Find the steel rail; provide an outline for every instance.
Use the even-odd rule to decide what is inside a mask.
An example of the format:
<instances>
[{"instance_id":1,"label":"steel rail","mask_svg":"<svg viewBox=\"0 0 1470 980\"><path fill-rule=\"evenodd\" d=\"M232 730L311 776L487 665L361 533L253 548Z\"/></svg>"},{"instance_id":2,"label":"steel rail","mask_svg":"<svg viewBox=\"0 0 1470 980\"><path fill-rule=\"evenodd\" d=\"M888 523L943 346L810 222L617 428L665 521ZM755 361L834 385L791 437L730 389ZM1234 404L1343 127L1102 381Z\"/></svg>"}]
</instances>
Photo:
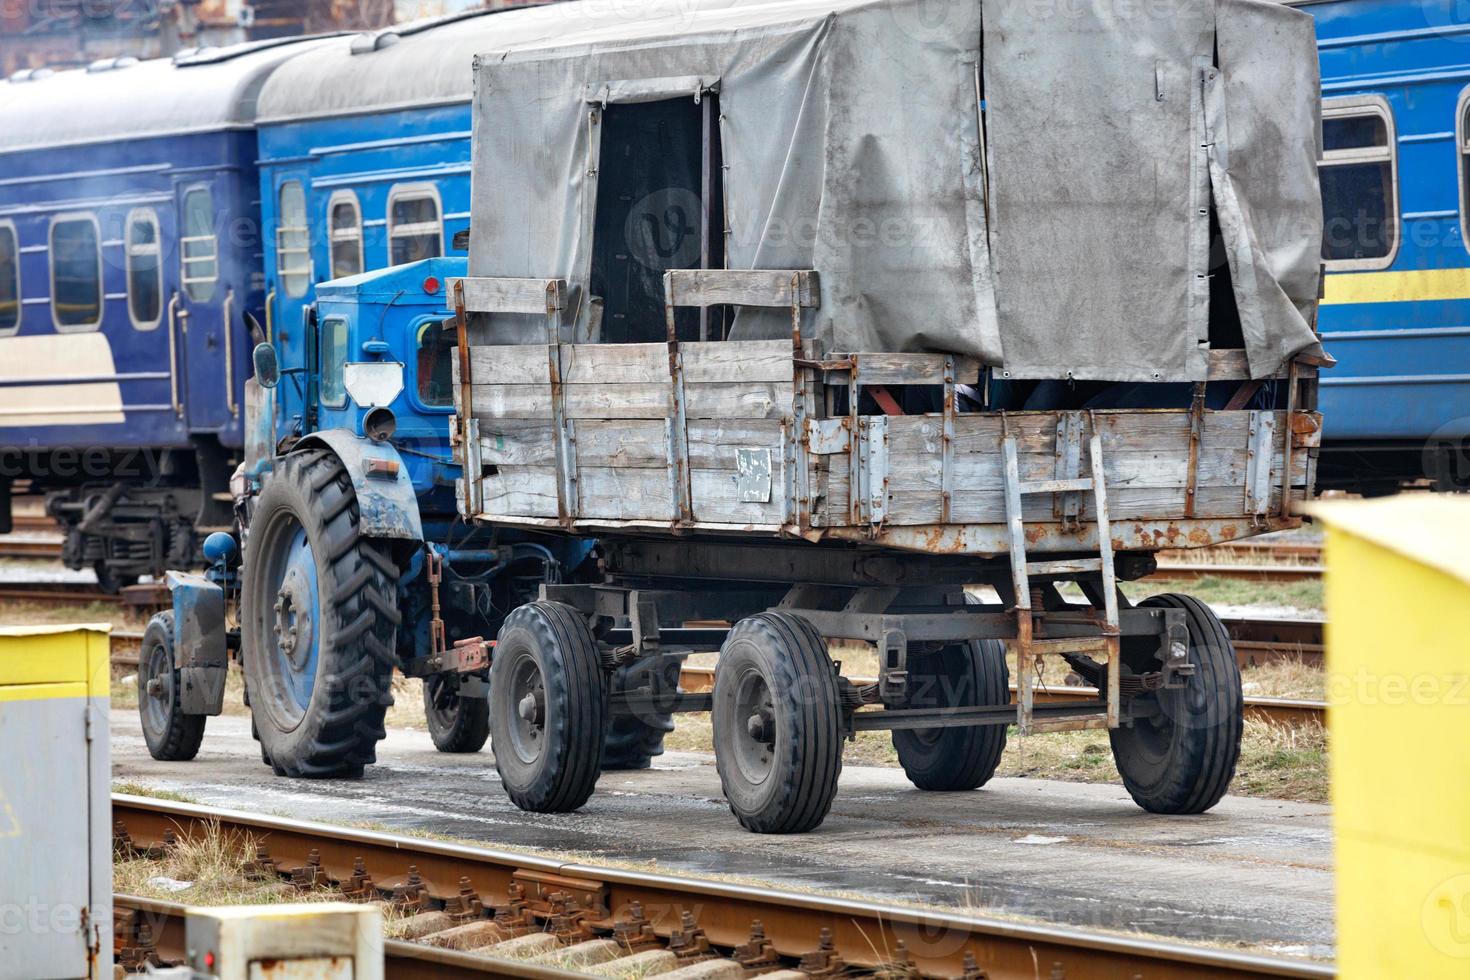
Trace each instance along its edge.
<instances>
[{"instance_id":1,"label":"steel rail","mask_svg":"<svg viewBox=\"0 0 1470 980\"><path fill-rule=\"evenodd\" d=\"M539 856L115 794L112 817L136 847L163 845L167 831L184 837L207 831L246 836L265 849L278 868L305 867L314 851L329 880L347 881L359 859L379 889L404 883L412 865L434 900L446 901L460 894L460 878L466 878L488 905L507 902L512 883L523 889L533 910L544 916L550 909L549 897L559 891L596 915L593 925L609 928L637 902L659 937L668 938L688 911L714 946L729 949L748 941L753 921L760 921L777 954L792 959L813 951L824 934L847 963L859 969L880 970L897 960L900 942L919 974L931 977L963 976L969 958L993 980L1052 975L1078 980L1107 977L1172 978L1276 977L1323 978L1336 976L1332 964L1262 956L1064 926L1021 923L960 912L933 910L585 864Z\"/></svg>"},{"instance_id":2,"label":"steel rail","mask_svg":"<svg viewBox=\"0 0 1470 980\"><path fill-rule=\"evenodd\" d=\"M391 980L482 980L486 977L516 977L531 980L566 980L583 975L552 967L520 961L502 960L400 940L386 939L384 943L384 975ZM114 909L132 912L148 926L159 958L170 963L186 963L190 957L186 937L187 905L131 895L115 894L113 898Z\"/></svg>"},{"instance_id":3,"label":"steel rail","mask_svg":"<svg viewBox=\"0 0 1470 980\"><path fill-rule=\"evenodd\" d=\"M1195 581L1205 577L1265 583L1285 583L1321 580L1325 569L1320 565L1295 565L1211 564L1160 561L1154 573L1145 577L1144 581Z\"/></svg>"}]
</instances>

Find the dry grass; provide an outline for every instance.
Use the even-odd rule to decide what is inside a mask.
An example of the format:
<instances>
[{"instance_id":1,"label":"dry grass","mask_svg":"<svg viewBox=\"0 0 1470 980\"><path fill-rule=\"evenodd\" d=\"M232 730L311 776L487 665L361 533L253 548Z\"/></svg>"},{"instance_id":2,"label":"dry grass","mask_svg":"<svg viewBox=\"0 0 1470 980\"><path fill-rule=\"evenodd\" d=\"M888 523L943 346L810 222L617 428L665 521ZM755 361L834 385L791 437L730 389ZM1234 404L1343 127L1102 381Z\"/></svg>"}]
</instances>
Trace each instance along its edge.
<instances>
[{"instance_id":1,"label":"dry grass","mask_svg":"<svg viewBox=\"0 0 1470 980\"><path fill-rule=\"evenodd\" d=\"M1166 593L1182 593L1191 595L1211 605L1288 607L1308 612L1319 612L1324 608L1323 585L1320 580L1291 582L1261 582L1210 576L1205 576L1195 580L1149 580L1122 584L1123 592L1135 603L1151 595Z\"/></svg>"},{"instance_id":2,"label":"dry grass","mask_svg":"<svg viewBox=\"0 0 1470 980\"><path fill-rule=\"evenodd\" d=\"M1264 697L1323 701L1326 695L1326 674L1321 668L1306 664L1299 660L1282 660L1242 670L1242 685L1246 697Z\"/></svg>"},{"instance_id":3,"label":"dry grass","mask_svg":"<svg viewBox=\"0 0 1470 980\"><path fill-rule=\"evenodd\" d=\"M216 823L207 823L201 833L181 839L177 845L161 858L120 858L114 861L114 890L124 894L203 906L272 904L284 902L332 901L335 894L326 888L303 892L277 881L250 881L243 874L244 863L255 853L256 839L247 833L222 830Z\"/></svg>"},{"instance_id":4,"label":"dry grass","mask_svg":"<svg viewBox=\"0 0 1470 980\"><path fill-rule=\"evenodd\" d=\"M60 625L110 623L115 630L141 631L145 628L147 616L139 611L105 602L93 602L62 605L29 601L0 601L0 625Z\"/></svg>"}]
</instances>

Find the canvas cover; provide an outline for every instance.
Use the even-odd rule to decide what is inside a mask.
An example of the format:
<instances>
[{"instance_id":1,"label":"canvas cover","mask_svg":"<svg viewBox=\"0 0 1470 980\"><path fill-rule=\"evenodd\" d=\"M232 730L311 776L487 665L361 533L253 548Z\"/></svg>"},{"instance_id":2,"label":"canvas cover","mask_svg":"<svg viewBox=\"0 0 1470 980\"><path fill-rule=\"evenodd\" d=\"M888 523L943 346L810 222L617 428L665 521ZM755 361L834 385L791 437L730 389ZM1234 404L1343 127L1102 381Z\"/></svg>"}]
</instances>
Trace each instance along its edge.
<instances>
[{"instance_id":1,"label":"canvas cover","mask_svg":"<svg viewBox=\"0 0 1470 980\"><path fill-rule=\"evenodd\" d=\"M1073 0L1039 11L1033 0L706 1L625 20L577 19L565 3L521 16L559 18L564 30L534 33L476 57L471 276L567 278L571 296L564 341L600 340L600 318L586 291L592 266L602 110L609 105L718 95L727 268L818 270L821 307L808 313L802 331L825 351L939 351L976 356L1012 377L1166 381L1203 379L1209 334L1210 200L1216 203L1254 374L1272 374L1287 356L1312 346L1321 219L1313 154L1319 136L1311 18L1261 0L1187 0L1166 4ZM544 321L501 316L480 324L484 342L542 342ZM786 313L744 310L731 335L737 339L777 338L790 330ZM1270 52L1252 48L1264 31Z\"/></svg>"}]
</instances>

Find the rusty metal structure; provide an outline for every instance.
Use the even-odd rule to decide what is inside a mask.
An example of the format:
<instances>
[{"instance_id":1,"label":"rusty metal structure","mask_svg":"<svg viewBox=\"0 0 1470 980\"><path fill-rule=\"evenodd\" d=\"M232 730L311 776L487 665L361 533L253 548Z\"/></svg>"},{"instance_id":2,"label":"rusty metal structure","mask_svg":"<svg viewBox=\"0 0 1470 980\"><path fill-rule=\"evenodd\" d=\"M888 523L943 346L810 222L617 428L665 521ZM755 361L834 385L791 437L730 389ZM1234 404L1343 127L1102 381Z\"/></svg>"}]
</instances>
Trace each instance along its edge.
<instances>
[{"instance_id":1,"label":"rusty metal structure","mask_svg":"<svg viewBox=\"0 0 1470 980\"><path fill-rule=\"evenodd\" d=\"M212 825L231 838L259 842L246 874L306 890L332 888L354 901L388 901L405 919L399 941L386 949L393 977L555 976L553 971L600 958L602 963L625 962L632 976L656 963L658 972L703 963L715 975L797 980L804 977L963 978L967 980L1004 980L1041 975L1072 980L1110 977L1229 978L1268 977L1331 978L1332 964L1277 958L1060 926L1036 925L966 913L922 909L615 868L127 796L113 796L114 845L123 856L153 856ZM141 934L151 942L126 946L136 960L182 960L179 910L157 902L119 897L118 948ZM501 955L518 961L495 960L497 945L509 942ZM539 951L528 963L527 946Z\"/></svg>"}]
</instances>

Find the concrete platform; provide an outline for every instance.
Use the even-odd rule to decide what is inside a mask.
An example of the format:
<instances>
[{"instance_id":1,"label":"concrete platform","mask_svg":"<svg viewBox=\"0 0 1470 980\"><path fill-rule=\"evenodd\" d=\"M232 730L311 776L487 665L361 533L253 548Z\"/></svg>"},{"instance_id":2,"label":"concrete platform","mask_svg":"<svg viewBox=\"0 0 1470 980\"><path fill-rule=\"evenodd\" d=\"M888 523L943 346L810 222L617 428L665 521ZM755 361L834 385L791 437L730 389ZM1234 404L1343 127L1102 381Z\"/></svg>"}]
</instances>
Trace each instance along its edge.
<instances>
[{"instance_id":1,"label":"concrete platform","mask_svg":"<svg viewBox=\"0 0 1470 980\"><path fill-rule=\"evenodd\" d=\"M205 803L324 821L369 821L408 831L431 831L498 845L654 862L672 872L736 874L800 889L836 890L964 907L981 912L1321 957L1334 955L1331 812L1326 806L1228 797L1208 815L1174 818L1148 815L1135 806L1120 786L999 778L977 793L921 794L894 768L846 767L832 814L821 828L807 835L778 837L749 834L739 827L722 799L711 756L669 753L647 772L605 774L588 806L573 815L522 814L504 797L489 751L464 757L436 753L426 732L393 731L379 749L379 763L360 781L313 781L278 779L261 763L245 717L211 718L201 754L191 763L157 763L148 756L134 711L123 711L112 719L114 778L178 792Z\"/></svg>"}]
</instances>

